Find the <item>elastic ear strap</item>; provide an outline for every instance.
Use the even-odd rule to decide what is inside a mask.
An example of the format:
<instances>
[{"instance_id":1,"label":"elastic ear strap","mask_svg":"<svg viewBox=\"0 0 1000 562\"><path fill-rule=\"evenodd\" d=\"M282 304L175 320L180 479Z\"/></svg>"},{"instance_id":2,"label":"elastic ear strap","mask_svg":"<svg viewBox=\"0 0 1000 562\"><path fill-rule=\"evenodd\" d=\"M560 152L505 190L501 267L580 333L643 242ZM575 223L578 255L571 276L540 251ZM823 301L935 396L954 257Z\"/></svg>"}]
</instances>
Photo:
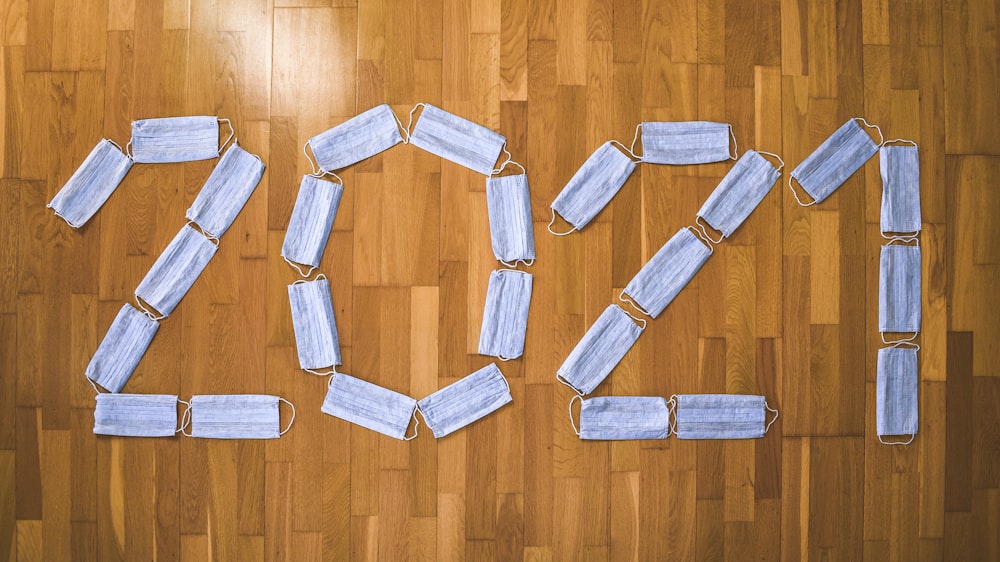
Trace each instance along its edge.
<instances>
[{"instance_id":1,"label":"elastic ear strap","mask_svg":"<svg viewBox=\"0 0 1000 562\"><path fill-rule=\"evenodd\" d=\"M619 147L622 151L631 157L637 163L642 161L642 159L634 154L630 149L620 142L616 140L611 140L610 143L614 145Z\"/></svg>"},{"instance_id":2,"label":"elastic ear strap","mask_svg":"<svg viewBox=\"0 0 1000 562\"><path fill-rule=\"evenodd\" d=\"M628 304L648 316L652 316L640 306L632 300L630 295L626 300L624 288L619 295L619 300L624 303ZM643 330L646 328L646 320L632 314L623 307L619 306L619 309L623 311L627 315L640 325Z\"/></svg>"},{"instance_id":3,"label":"elastic ear strap","mask_svg":"<svg viewBox=\"0 0 1000 562\"><path fill-rule=\"evenodd\" d=\"M101 393L95 382L85 375L85 378L87 381L93 388L95 392L95 396L96 395L102 394Z\"/></svg>"},{"instance_id":4,"label":"elastic ear strap","mask_svg":"<svg viewBox=\"0 0 1000 562\"><path fill-rule=\"evenodd\" d=\"M182 402L187 406L182 416L182 422L179 431L184 435L189 437L193 437L192 433L188 433L185 429L191 426L192 418L193 418L192 407L190 403L179 400L177 401Z\"/></svg>"},{"instance_id":5,"label":"elastic ear strap","mask_svg":"<svg viewBox=\"0 0 1000 562\"><path fill-rule=\"evenodd\" d=\"M105 138L107 139L103 139L106 140L114 146L120 151L124 154L126 153L119 144L114 141L114 140Z\"/></svg>"},{"instance_id":6,"label":"elastic ear strap","mask_svg":"<svg viewBox=\"0 0 1000 562\"><path fill-rule=\"evenodd\" d=\"M910 340L902 340L891 343L890 347L897 348L901 348L901 346L904 348L914 349L917 351L921 350L921 346Z\"/></svg>"},{"instance_id":7,"label":"elastic ear strap","mask_svg":"<svg viewBox=\"0 0 1000 562\"><path fill-rule=\"evenodd\" d=\"M885 140L880 128L876 125L871 125L873 124L868 123L866 119L862 117L855 117L854 119L859 121L863 123L866 127L870 128L874 128L879 133L880 139L878 146L882 146L884 144Z\"/></svg>"},{"instance_id":8,"label":"elastic ear strap","mask_svg":"<svg viewBox=\"0 0 1000 562\"><path fill-rule=\"evenodd\" d=\"M154 321L159 321L167 317L163 315L158 316L154 315L149 309L147 309L137 294L134 293L136 304L143 312L147 317Z\"/></svg>"},{"instance_id":9,"label":"elastic ear strap","mask_svg":"<svg viewBox=\"0 0 1000 562\"><path fill-rule=\"evenodd\" d=\"M687 229L698 237L701 241L705 243L710 251L710 253L714 253L714 245L711 238L699 228L688 226ZM696 218L696 225L697 223L697 216Z\"/></svg>"},{"instance_id":10,"label":"elastic ear strap","mask_svg":"<svg viewBox=\"0 0 1000 562\"><path fill-rule=\"evenodd\" d=\"M766 411L772 412L775 414L771 421L766 425L765 430L765 434L768 432L772 424L778 419L779 413L777 409L770 408L765 401L764 406Z\"/></svg>"},{"instance_id":11,"label":"elastic ear strap","mask_svg":"<svg viewBox=\"0 0 1000 562\"><path fill-rule=\"evenodd\" d=\"M409 132L403 125L400 119L390 107L390 111L400 130L401 136L404 144L409 144Z\"/></svg>"},{"instance_id":12,"label":"elastic ear strap","mask_svg":"<svg viewBox=\"0 0 1000 562\"><path fill-rule=\"evenodd\" d=\"M412 139L412 135L413 119L415 111L420 107L426 107L425 103L421 102L416 104L409 113L409 118L408 123L406 129L408 143Z\"/></svg>"},{"instance_id":13,"label":"elastic ear strap","mask_svg":"<svg viewBox=\"0 0 1000 562\"><path fill-rule=\"evenodd\" d=\"M132 141L130 137L130 139L126 145L125 151L124 151L127 156L128 156L130 160L134 160L131 150Z\"/></svg>"},{"instance_id":14,"label":"elastic ear strap","mask_svg":"<svg viewBox=\"0 0 1000 562\"><path fill-rule=\"evenodd\" d=\"M738 146L734 131L732 124L729 124L729 133L731 138L733 142L734 150L731 156L731 160L738 160Z\"/></svg>"},{"instance_id":15,"label":"elastic ear strap","mask_svg":"<svg viewBox=\"0 0 1000 562\"><path fill-rule=\"evenodd\" d=\"M916 142L912 140L907 139L897 138L898 139L886 140L882 143L882 147L888 145L891 143L900 143L909 144L915 147L918 146Z\"/></svg>"},{"instance_id":16,"label":"elastic ear strap","mask_svg":"<svg viewBox=\"0 0 1000 562\"><path fill-rule=\"evenodd\" d=\"M223 118L219 118L218 120L221 124L221 122L225 122L229 126L230 130L230 134L226 141L221 144L219 151L221 152L228 145L230 141L234 139L235 133L234 127L229 119Z\"/></svg>"},{"instance_id":17,"label":"elastic ear strap","mask_svg":"<svg viewBox=\"0 0 1000 562\"><path fill-rule=\"evenodd\" d=\"M551 234L558 236L564 236L568 235L577 230L575 226L570 230L566 232L560 233L551 230L555 220L555 212L554 208L550 207L552 218L548 224L547 229Z\"/></svg>"},{"instance_id":18,"label":"elastic ear strap","mask_svg":"<svg viewBox=\"0 0 1000 562\"><path fill-rule=\"evenodd\" d=\"M677 414L676 412L678 403L678 399L676 394L670 396L667 402L668 404L668 420L669 430L671 434L676 435L677 433ZM671 417L673 421L671 422Z\"/></svg>"},{"instance_id":19,"label":"elastic ear strap","mask_svg":"<svg viewBox=\"0 0 1000 562\"><path fill-rule=\"evenodd\" d=\"M492 170L491 176L497 175L503 171L507 164L512 162L512 158L510 152L507 150L506 145L502 148L502 152L506 155L506 161L502 162L499 168Z\"/></svg>"},{"instance_id":20,"label":"elastic ear strap","mask_svg":"<svg viewBox=\"0 0 1000 562\"><path fill-rule=\"evenodd\" d=\"M570 421L576 435L580 436L581 432L577 426L574 420L572 408L573 404L575 400L579 399L581 403L581 415L582 413L582 397L577 394L572 397L569 402L568 406L568 410Z\"/></svg>"},{"instance_id":21,"label":"elastic ear strap","mask_svg":"<svg viewBox=\"0 0 1000 562\"><path fill-rule=\"evenodd\" d=\"M919 232L909 235L891 235L887 236L884 232L881 232L881 236L888 241L885 245L892 245L895 243L906 244L913 243L917 246L919 246Z\"/></svg>"},{"instance_id":22,"label":"elastic ear strap","mask_svg":"<svg viewBox=\"0 0 1000 562\"><path fill-rule=\"evenodd\" d=\"M783 159L778 155L774 153L763 151L758 150L757 153L771 156L775 158L780 162L780 166L776 169L780 172L784 168L785 164Z\"/></svg>"},{"instance_id":23,"label":"elastic ear strap","mask_svg":"<svg viewBox=\"0 0 1000 562\"><path fill-rule=\"evenodd\" d=\"M207 231L194 221L190 219L186 224L186 226L191 226L194 228L216 246L219 247L219 237Z\"/></svg>"},{"instance_id":24,"label":"elastic ear strap","mask_svg":"<svg viewBox=\"0 0 1000 562\"><path fill-rule=\"evenodd\" d=\"M309 155L306 149L309 145L309 140L303 146L303 153L310 165L310 168L312 172L310 175L317 177L317 175L321 170L317 170L318 167L311 157Z\"/></svg>"},{"instance_id":25,"label":"elastic ear strap","mask_svg":"<svg viewBox=\"0 0 1000 562\"><path fill-rule=\"evenodd\" d=\"M306 279L300 279L292 283L293 285L302 284L310 282L310 280ZM321 280L326 278L325 274L321 273L318 276L311 281L316 281Z\"/></svg>"},{"instance_id":26,"label":"elastic ear strap","mask_svg":"<svg viewBox=\"0 0 1000 562\"><path fill-rule=\"evenodd\" d=\"M718 244L722 241L726 234L720 232L720 236L718 240L711 238L707 231L707 221L701 215L696 215L695 226L699 228L703 237L711 242L713 246ZM700 223L705 220L705 224Z\"/></svg>"},{"instance_id":27,"label":"elastic ear strap","mask_svg":"<svg viewBox=\"0 0 1000 562\"><path fill-rule=\"evenodd\" d=\"M635 155L635 145L639 137L640 130L642 126L641 121L636 127L632 142L628 151L634 155ZM638 156L639 160L642 161L642 156Z\"/></svg>"},{"instance_id":28,"label":"elastic ear strap","mask_svg":"<svg viewBox=\"0 0 1000 562\"><path fill-rule=\"evenodd\" d=\"M575 393L581 396L584 394L559 374L557 373L555 378L559 382L564 385L568 387Z\"/></svg>"},{"instance_id":29,"label":"elastic ear strap","mask_svg":"<svg viewBox=\"0 0 1000 562\"><path fill-rule=\"evenodd\" d=\"M808 207L816 204L818 201L814 199L813 201L807 204L802 202L792 184L792 179L795 179L790 173L788 181L788 185L790 189L798 204L802 207ZM801 182L799 182L799 183L801 187ZM805 189L803 186L803 192Z\"/></svg>"},{"instance_id":30,"label":"elastic ear strap","mask_svg":"<svg viewBox=\"0 0 1000 562\"><path fill-rule=\"evenodd\" d=\"M895 340L885 340L885 332L880 332L880 336L884 345L895 345L903 343L912 343L914 339L918 336L919 332L912 332L913 335L908 338L904 338ZM899 332L902 333L911 333L909 332ZM918 344L913 343L914 346ZM919 349L919 346L916 347Z\"/></svg>"},{"instance_id":31,"label":"elastic ear strap","mask_svg":"<svg viewBox=\"0 0 1000 562\"><path fill-rule=\"evenodd\" d=\"M519 262L528 267L532 266L535 260L533 259L528 260L522 259L516 259L512 264L502 259L498 261L510 270L515 271L520 271L515 268Z\"/></svg>"},{"instance_id":32,"label":"elastic ear strap","mask_svg":"<svg viewBox=\"0 0 1000 562\"><path fill-rule=\"evenodd\" d=\"M403 441L409 441L417 437L418 433L418 429L420 424L419 420L416 415L418 408L415 403L413 412L411 412L411 416L414 421L414 434L407 438L404 433Z\"/></svg>"},{"instance_id":33,"label":"elastic ear strap","mask_svg":"<svg viewBox=\"0 0 1000 562\"><path fill-rule=\"evenodd\" d=\"M282 256L284 260L300 274L303 278L308 278L311 274L316 268L316 266L310 266L308 272L304 273L297 263L293 262L286 257Z\"/></svg>"},{"instance_id":34,"label":"elastic ear strap","mask_svg":"<svg viewBox=\"0 0 1000 562\"><path fill-rule=\"evenodd\" d=\"M338 374L336 370L336 366L332 366L329 371L321 372L311 369L302 369L306 372L319 376L335 375Z\"/></svg>"},{"instance_id":35,"label":"elastic ear strap","mask_svg":"<svg viewBox=\"0 0 1000 562\"><path fill-rule=\"evenodd\" d=\"M503 381L506 388L508 394L510 394L510 389L508 381L506 379L501 371L500 372L498 367L497 370L500 374L501 380Z\"/></svg>"},{"instance_id":36,"label":"elastic ear strap","mask_svg":"<svg viewBox=\"0 0 1000 562\"><path fill-rule=\"evenodd\" d=\"M904 442L888 441L883 440L882 435L878 435L879 442L885 445L908 445L913 442L915 438L915 434L910 434L910 439Z\"/></svg>"},{"instance_id":37,"label":"elastic ear strap","mask_svg":"<svg viewBox=\"0 0 1000 562\"><path fill-rule=\"evenodd\" d=\"M296 415L296 410L293 403L281 397L277 397L279 401L284 402L290 406L292 410L292 415L286 428L279 432L279 436L284 434L289 431L291 427L294 422Z\"/></svg>"}]
</instances>

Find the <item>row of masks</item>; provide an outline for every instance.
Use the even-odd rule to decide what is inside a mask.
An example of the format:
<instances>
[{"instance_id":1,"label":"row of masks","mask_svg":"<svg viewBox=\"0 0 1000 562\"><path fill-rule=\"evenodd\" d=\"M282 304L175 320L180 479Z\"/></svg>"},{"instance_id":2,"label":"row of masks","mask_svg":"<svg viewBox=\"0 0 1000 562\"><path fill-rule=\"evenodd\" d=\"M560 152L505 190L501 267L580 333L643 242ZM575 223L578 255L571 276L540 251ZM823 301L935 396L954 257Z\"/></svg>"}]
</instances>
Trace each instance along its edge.
<instances>
[{"instance_id":1,"label":"row of masks","mask_svg":"<svg viewBox=\"0 0 1000 562\"><path fill-rule=\"evenodd\" d=\"M308 279L321 263L344 191L343 181L335 172L372 157L398 144L410 144L486 176L486 190L492 248L497 260L508 267L490 273L478 352L506 361L523 355L533 278L532 274L512 268L519 262L531 266L536 258L526 169L512 160L503 135L429 104L418 104L412 109L406 127L387 104L377 106L309 139L302 150L312 166L312 174L303 175L281 250L282 258L304 278L287 286L300 367L307 372L330 377L322 412L398 439L412 439L417 435L418 411L438 439L485 416L511 401L509 386L495 362L418 401L405 395L335 370L342 364L336 320L329 282L324 274ZM520 169L520 174L499 176L508 164ZM507 158L495 169L502 152ZM414 126L414 113L421 111ZM406 436L412 423L412 436Z\"/></svg>"}]
</instances>

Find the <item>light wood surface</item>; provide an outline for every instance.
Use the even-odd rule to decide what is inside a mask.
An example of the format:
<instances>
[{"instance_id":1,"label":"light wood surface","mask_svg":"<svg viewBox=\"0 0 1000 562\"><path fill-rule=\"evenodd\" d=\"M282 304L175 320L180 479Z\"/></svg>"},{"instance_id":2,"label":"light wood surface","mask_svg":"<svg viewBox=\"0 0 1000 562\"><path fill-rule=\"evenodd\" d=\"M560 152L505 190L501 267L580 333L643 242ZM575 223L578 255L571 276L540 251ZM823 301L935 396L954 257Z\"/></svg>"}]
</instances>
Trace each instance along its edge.
<instances>
[{"instance_id":1,"label":"light wood surface","mask_svg":"<svg viewBox=\"0 0 1000 562\"><path fill-rule=\"evenodd\" d=\"M0 560L575 560L1000 560L1000 142L1000 5L996 1L478 0L337 1L17 0L3 2L0 124ZM529 169L538 256L525 358L500 364L511 385L514 404L447 438L398 442L320 413L326 380L299 371L285 286L298 278L279 255L300 178L309 168L300 151L307 138L374 105L389 102L401 117L419 101L433 103L504 133L514 157ZM611 138L628 141L639 120L715 120L733 123L739 146L781 153L789 171L847 118L864 115L891 137L920 143L923 213L923 332L920 338L920 433L911 447L883 447L874 436L880 181L876 157L820 206L799 209L782 181L646 333L597 393L613 395L738 392L764 394L782 415L765 439L750 441L580 442L565 415L570 392L553 378L556 369L595 318L670 234L687 224L730 165L641 166L614 200L582 233L558 239L545 233L549 204L592 149ZM411 147L398 147L341 173L347 189L320 269L331 279L346 372L420 398L491 361L475 354L491 257L483 178ZM294 401L299 414L289 434L273 442L106 438L92 435L94 396L82 373L115 314L175 232L215 162L138 166L89 224L75 232L44 207L102 135L126 143L132 119L207 113L233 119L242 146L264 158L268 171L201 278L161 329L125 391L153 393L271 393Z\"/></svg>"}]
</instances>

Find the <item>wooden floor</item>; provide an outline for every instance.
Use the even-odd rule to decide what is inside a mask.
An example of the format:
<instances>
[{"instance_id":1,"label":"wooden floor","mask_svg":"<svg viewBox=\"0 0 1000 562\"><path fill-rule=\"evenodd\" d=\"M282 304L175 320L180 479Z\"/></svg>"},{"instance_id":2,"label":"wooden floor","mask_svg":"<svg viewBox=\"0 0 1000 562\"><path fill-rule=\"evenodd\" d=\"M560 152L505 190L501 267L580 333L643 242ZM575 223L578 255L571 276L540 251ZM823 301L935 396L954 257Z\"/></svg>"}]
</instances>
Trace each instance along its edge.
<instances>
[{"instance_id":1,"label":"wooden floor","mask_svg":"<svg viewBox=\"0 0 1000 562\"><path fill-rule=\"evenodd\" d=\"M35 0L3 2L0 178L0 560L319 560L993 560L1000 559L1000 40L1000 3L987 1L385 0L331 7L314 1ZM309 169L300 149L308 138L376 104L389 103L402 116L418 101L434 103L506 134L512 155L529 169L538 258L525 356L502 365L515 402L482 422L437 441L426 431L409 443L395 441L320 413L326 380L299 371L285 286L298 277L279 255L300 178ZM880 181L877 157L820 206L799 208L782 182L647 331L597 394L763 393L782 415L764 439L741 441L580 442L566 418L570 390L554 381L555 370L599 313L671 234L688 223L730 164L689 167L642 165L609 206L585 231L560 239L545 233L549 204L589 153L608 138L629 141L639 120L712 120L732 122L740 147L779 152L791 170L845 120L858 115L880 125L888 138L912 138L920 144L923 215L923 332L920 338L920 433L911 447L880 446L874 432ZM490 250L483 177L402 145L342 173L346 190L321 269L331 280L345 364L341 370L419 398L491 361L475 353L489 271L497 266ZM132 119L208 113L232 119L242 146L264 158L268 171L208 268L160 331L125 391L147 393L271 393L293 400L299 414L289 434L274 441L97 438L92 432L94 399L83 371L117 311L178 229L214 162L138 166L90 223L76 232L44 207L102 135L125 144Z\"/></svg>"}]
</instances>

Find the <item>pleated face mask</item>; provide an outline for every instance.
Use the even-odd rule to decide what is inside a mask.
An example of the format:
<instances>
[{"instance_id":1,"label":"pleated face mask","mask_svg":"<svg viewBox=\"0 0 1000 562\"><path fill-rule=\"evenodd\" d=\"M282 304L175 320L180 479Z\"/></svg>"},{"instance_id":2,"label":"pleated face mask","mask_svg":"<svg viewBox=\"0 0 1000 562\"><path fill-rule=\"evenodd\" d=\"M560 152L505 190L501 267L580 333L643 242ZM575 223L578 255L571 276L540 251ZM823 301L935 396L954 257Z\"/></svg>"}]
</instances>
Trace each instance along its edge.
<instances>
[{"instance_id":1,"label":"pleated face mask","mask_svg":"<svg viewBox=\"0 0 1000 562\"><path fill-rule=\"evenodd\" d=\"M741 225L769 192L780 176L780 168L776 168L756 151L748 149L726 175L697 213L697 217L703 220L710 226L727 238ZM721 242L721 238L712 242L716 243ZM705 236L709 237L708 233L704 232Z\"/></svg>"},{"instance_id":2,"label":"pleated face mask","mask_svg":"<svg viewBox=\"0 0 1000 562\"><path fill-rule=\"evenodd\" d=\"M221 158L185 215L187 219L195 222L206 232L218 238L226 232L246 203L260 181L265 167L262 161L256 156L249 153L234 143Z\"/></svg>"},{"instance_id":3,"label":"pleated face mask","mask_svg":"<svg viewBox=\"0 0 1000 562\"><path fill-rule=\"evenodd\" d=\"M179 431L177 427L177 405L179 401L177 395L141 394L97 394L96 399L96 407L94 413L94 434L139 437L163 437L172 436Z\"/></svg>"},{"instance_id":4,"label":"pleated face mask","mask_svg":"<svg viewBox=\"0 0 1000 562\"><path fill-rule=\"evenodd\" d=\"M768 407L764 396L726 394L675 395L675 433L679 439L741 439L762 437L777 418L777 411ZM766 411L774 412L775 416L765 427Z\"/></svg>"},{"instance_id":5,"label":"pleated face mask","mask_svg":"<svg viewBox=\"0 0 1000 562\"><path fill-rule=\"evenodd\" d=\"M482 418L510 402L512 399L507 382L495 363L491 364L459 380L418 401L418 409L436 438L441 438Z\"/></svg>"},{"instance_id":6,"label":"pleated face mask","mask_svg":"<svg viewBox=\"0 0 1000 562\"><path fill-rule=\"evenodd\" d=\"M54 209L56 215L75 228L79 228L94 215L116 189L130 169L133 162L113 141L102 139L46 207Z\"/></svg>"},{"instance_id":7,"label":"pleated face mask","mask_svg":"<svg viewBox=\"0 0 1000 562\"><path fill-rule=\"evenodd\" d=\"M218 248L217 244L189 225L185 225L165 249L140 283L135 292L136 297L149 304L164 317L170 314L195 282L214 255Z\"/></svg>"},{"instance_id":8,"label":"pleated face mask","mask_svg":"<svg viewBox=\"0 0 1000 562\"><path fill-rule=\"evenodd\" d=\"M301 369L309 370L342 365L338 334L329 283L325 276L321 275L312 281L298 281L288 286L288 292L298 355Z\"/></svg>"},{"instance_id":9,"label":"pleated face mask","mask_svg":"<svg viewBox=\"0 0 1000 562\"><path fill-rule=\"evenodd\" d=\"M486 180L486 190L492 248L496 258L504 264L512 267L519 260L531 266L535 258L535 249L528 182L526 174L498 177L491 177Z\"/></svg>"},{"instance_id":10,"label":"pleated face mask","mask_svg":"<svg viewBox=\"0 0 1000 562\"><path fill-rule=\"evenodd\" d=\"M185 116L183 117L160 118L139 120L132 123L132 137L130 144L134 161L142 163L168 163L204 160L218 157L220 152L219 137L219 122L224 121L228 124L228 119L221 120L213 116Z\"/></svg>"},{"instance_id":11,"label":"pleated face mask","mask_svg":"<svg viewBox=\"0 0 1000 562\"><path fill-rule=\"evenodd\" d=\"M641 122L642 155L640 160L648 163L682 165L720 162L729 159L736 159L735 150L735 138L730 124L704 121L690 121L686 122ZM733 150L729 149L731 137L733 141Z\"/></svg>"},{"instance_id":12,"label":"pleated face mask","mask_svg":"<svg viewBox=\"0 0 1000 562\"><path fill-rule=\"evenodd\" d=\"M800 205L807 206L821 202L829 196L878 151L882 138L879 130L879 144L875 143L866 131L857 122L862 121L866 126L879 129L869 124L863 119L855 118L849 120L828 138L790 173L789 184L791 188L791 179L798 181L804 191L814 200L810 203L804 204L792 187L793 194Z\"/></svg>"},{"instance_id":13,"label":"pleated face mask","mask_svg":"<svg viewBox=\"0 0 1000 562\"><path fill-rule=\"evenodd\" d=\"M487 176L491 175L506 141L504 136L480 125L429 104L416 104L424 107L408 139L411 144L445 159Z\"/></svg>"},{"instance_id":14,"label":"pleated face mask","mask_svg":"<svg viewBox=\"0 0 1000 562\"><path fill-rule=\"evenodd\" d=\"M196 395L192 397L186 416L190 414L190 432L183 432L187 436L199 438L230 439L274 439L287 432L294 420L294 406L288 401L276 396L264 395L241 394L239 395ZM286 402L292 409L292 416L285 430L280 430L279 402Z\"/></svg>"},{"instance_id":15,"label":"pleated face mask","mask_svg":"<svg viewBox=\"0 0 1000 562\"><path fill-rule=\"evenodd\" d=\"M645 327L645 320L633 318L619 306L612 304L606 308L586 333L557 371L556 378L579 394L584 395L589 394L605 379L638 339Z\"/></svg>"},{"instance_id":16,"label":"pleated face mask","mask_svg":"<svg viewBox=\"0 0 1000 562\"><path fill-rule=\"evenodd\" d=\"M917 356L918 347L891 347L878 350L877 363L877 381L876 396L877 432L880 442L887 444L909 444L918 430L918 386L919 382ZM887 441L882 438L889 436L907 436L911 438L904 442Z\"/></svg>"},{"instance_id":17,"label":"pleated face mask","mask_svg":"<svg viewBox=\"0 0 1000 562\"><path fill-rule=\"evenodd\" d=\"M87 367L85 373L87 378L111 392L120 392L143 356L159 327L158 322L126 303L120 310Z\"/></svg>"},{"instance_id":18,"label":"pleated face mask","mask_svg":"<svg viewBox=\"0 0 1000 562\"><path fill-rule=\"evenodd\" d=\"M879 332L900 332L907 333L919 331L921 322L921 251L919 246L905 246L896 244L882 245L880 257L879 298Z\"/></svg>"},{"instance_id":19,"label":"pleated face mask","mask_svg":"<svg viewBox=\"0 0 1000 562\"><path fill-rule=\"evenodd\" d=\"M332 228L343 192L343 185L319 179L307 174L302 180L283 243L281 254L284 259L304 276L308 276L320 263ZM303 273L298 264L309 265L308 271Z\"/></svg>"},{"instance_id":20,"label":"pleated face mask","mask_svg":"<svg viewBox=\"0 0 1000 562\"><path fill-rule=\"evenodd\" d=\"M416 427L413 436L407 438L405 435L417 406L417 401L405 395L348 375L338 373L331 376L327 394L320 410L330 415L397 439L408 440L416 437Z\"/></svg>"},{"instance_id":21,"label":"pleated face mask","mask_svg":"<svg viewBox=\"0 0 1000 562\"><path fill-rule=\"evenodd\" d=\"M580 423L578 429L574 423L574 430L582 440L629 440L666 439L670 434L670 414L666 400L661 397L639 397L631 396L582 398L577 394L570 402L570 417L572 422L572 402L580 398Z\"/></svg>"},{"instance_id":22,"label":"pleated face mask","mask_svg":"<svg viewBox=\"0 0 1000 562\"><path fill-rule=\"evenodd\" d=\"M584 163L558 195L550 206L552 210L573 226L573 230L579 230L586 226L610 201L623 185L635 168L636 163L620 150L614 147L612 142L608 142L597 149ZM552 222L549 223L549 231L554 234L561 234L552 231Z\"/></svg>"},{"instance_id":23,"label":"pleated face mask","mask_svg":"<svg viewBox=\"0 0 1000 562\"><path fill-rule=\"evenodd\" d=\"M624 289L622 295L622 301L628 296L639 309L653 318L657 317L689 282L709 257L713 250L688 228L682 228L658 250L656 254L646 263Z\"/></svg>"},{"instance_id":24,"label":"pleated face mask","mask_svg":"<svg viewBox=\"0 0 1000 562\"><path fill-rule=\"evenodd\" d=\"M321 171L329 172L349 166L378 154L403 141L396 116L388 105L384 104L372 108L340 124L309 139L308 144L312 150Z\"/></svg>"},{"instance_id":25,"label":"pleated face mask","mask_svg":"<svg viewBox=\"0 0 1000 562\"><path fill-rule=\"evenodd\" d=\"M514 270L496 270L491 273L487 293L478 351L480 354L494 356L505 360L519 357L523 354L532 288L533 276L525 272Z\"/></svg>"},{"instance_id":26,"label":"pleated face mask","mask_svg":"<svg viewBox=\"0 0 1000 562\"><path fill-rule=\"evenodd\" d=\"M919 174L919 156L917 147L914 142L912 146L901 145L897 146L883 145L880 150L880 168L882 183L882 195L880 219L880 228L883 233L918 233L922 227L921 220ZM913 141L900 141L911 143Z\"/></svg>"}]
</instances>

